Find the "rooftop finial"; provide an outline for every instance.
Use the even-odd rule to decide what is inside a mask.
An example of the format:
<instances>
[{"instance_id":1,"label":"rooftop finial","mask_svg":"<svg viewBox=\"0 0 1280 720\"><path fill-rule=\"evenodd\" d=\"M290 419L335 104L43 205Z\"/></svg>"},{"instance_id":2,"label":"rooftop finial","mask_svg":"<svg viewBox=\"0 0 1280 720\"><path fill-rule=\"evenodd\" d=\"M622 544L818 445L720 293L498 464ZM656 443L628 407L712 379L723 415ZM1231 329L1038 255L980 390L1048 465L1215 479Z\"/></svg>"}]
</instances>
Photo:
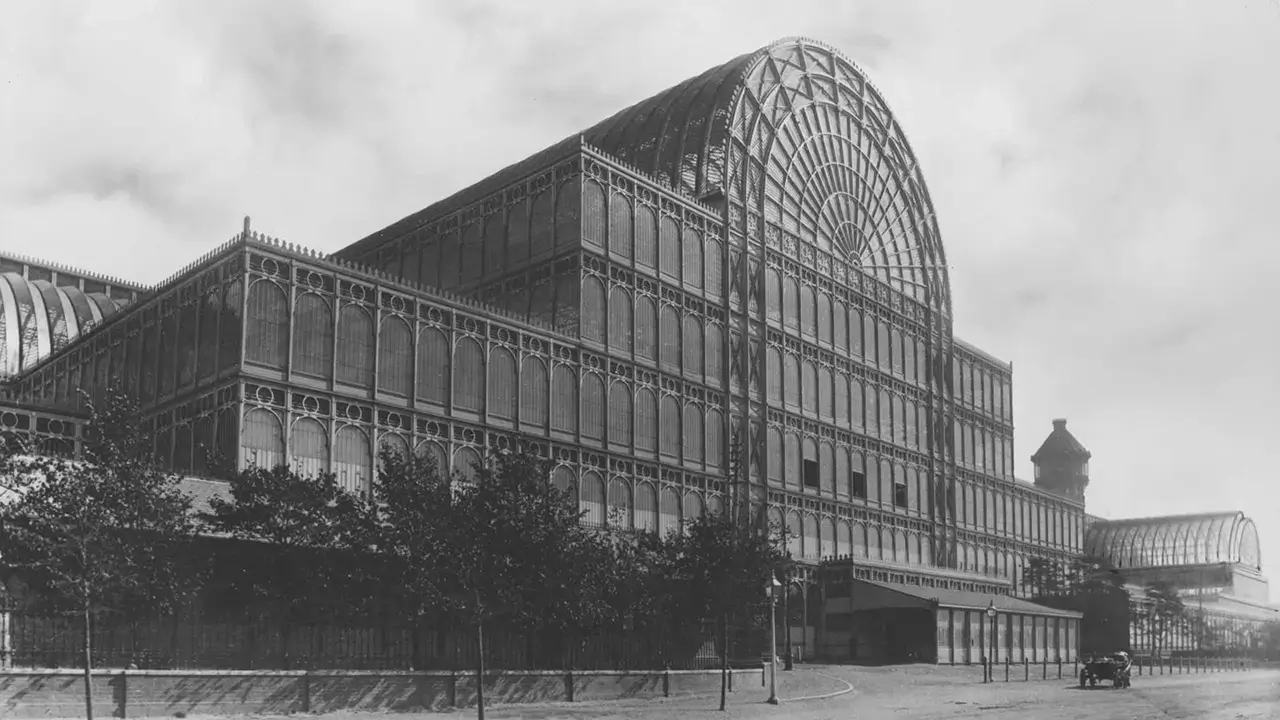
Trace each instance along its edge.
<instances>
[{"instance_id":1,"label":"rooftop finial","mask_svg":"<svg viewBox=\"0 0 1280 720\"><path fill-rule=\"evenodd\" d=\"M244 218L243 231L247 236L251 231L251 217L247 215Z\"/></svg>"}]
</instances>

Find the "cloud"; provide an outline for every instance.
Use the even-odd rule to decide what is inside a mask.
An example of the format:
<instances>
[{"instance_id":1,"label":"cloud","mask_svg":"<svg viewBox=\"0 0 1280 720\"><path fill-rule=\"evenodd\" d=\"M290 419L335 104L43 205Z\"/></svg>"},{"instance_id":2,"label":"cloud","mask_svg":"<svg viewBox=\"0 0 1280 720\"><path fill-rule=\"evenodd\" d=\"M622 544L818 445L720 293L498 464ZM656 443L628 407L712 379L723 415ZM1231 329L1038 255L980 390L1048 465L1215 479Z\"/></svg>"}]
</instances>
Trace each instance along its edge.
<instances>
[{"instance_id":1,"label":"cloud","mask_svg":"<svg viewBox=\"0 0 1280 720\"><path fill-rule=\"evenodd\" d=\"M1014 364L1020 474L1031 476L1027 458L1060 415L1094 454L1090 509L1109 517L1241 507L1258 518L1265 560L1280 556L1280 506L1266 477L1279 394L1272 271L1280 262L1271 213L1280 189L1280 96L1270 90L1280 59L1280 8L1275 3L974 1L962 3L699 2L685 7L647 2L431 3L394 0L356 6L338 2L49 2L0 5L0 234L4 247L143 281L156 281L232 235L248 213L257 227L302 244L332 251L673 84L784 35L807 34L839 48L867 70L896 113L922 162L951 262L958 334Z\"/></svg>"}]
</instances>

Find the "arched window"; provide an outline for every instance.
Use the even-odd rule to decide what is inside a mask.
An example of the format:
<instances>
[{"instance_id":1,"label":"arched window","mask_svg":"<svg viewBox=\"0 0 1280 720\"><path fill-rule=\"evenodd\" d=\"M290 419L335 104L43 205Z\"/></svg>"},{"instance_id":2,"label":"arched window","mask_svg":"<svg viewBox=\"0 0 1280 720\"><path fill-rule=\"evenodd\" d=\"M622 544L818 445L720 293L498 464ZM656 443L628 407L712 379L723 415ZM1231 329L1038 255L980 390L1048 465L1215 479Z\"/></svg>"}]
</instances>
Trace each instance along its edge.
<instances>
[{"instance_id":1,"label":"arched window","mask_svg":"<svg viewBox=\"0 0 1280 720\"><path fill-rule=\"evenodd\" d=\"M610 196L610 231L609 246L610 252L628 260L632 258L633 228L632 205L626 197L615 193Z\"/></svg>"},{"instance_id":2,"label":"arched window","mask_svg":"<svg viewBox=\"0 0 1280 720\"><path fill-rule=\"evenodd\" d=\"M293 345L293 370L298 373L318 377L329 377L333 371L333 318L329 303L324 297L311 293L303 293L298 296L295 305Z\"/></svg>"},{"instance_id":3,"label":"arched window","mask_svg":"<svg viewBox=\"0 0 1280 720\"><path fill-rule=\"evenodd\" d=\"M785 438L785 467L784 482L785 486L794 489L801 485L801 477L802 459L800 451L800 441L795 432L787 432Z\"/></svg>"},{"instance_id":4,"label":"arched window","mask_svg":"<svg viewBox=\"0 0 1280 720\"><path fill-rule=\"evenodd\" d=\"M408 324L401 317L388 316L383 319L379 340L378 385L380 390L406 397L411 394L413 381L413 358L412 333Z\"/></svg>"},{"instance_id":5,"label":"arched window","mask_svg":"<svg viewBox=\"0 0 1280 720\"><path fill-rule=\"evenodd\" d=\"M289 331L289 321L288 302L284 290L271 281L259 279L251 283L248 300L248 314L245 338L246 361L277 369L283 369L288 355Z\"/></svg>"},{"instance_id":6,"label":"arched window","mask_svg":"<svg viewBox=\"0 0 1280 720\"><path fill-rule=\"evenodd\" d=\"M578 407L578 382L577 377L572 367L564 364L557 364L554 368L552 394L553 401L552 414L552 429L562 432L573 433L577 431Z\"/></svg>"},{"instance_id":7,"label":"arched window","mask_svg":"<svg viewBox=\"0 0 1280 720\"><path fill-rule=\"evenodd\" d=\"M651 483L641 482L636 486L635 507L635 529L645 532L657 532L659 528L659 513L657 491Z\"/></svg>"},{"instance_id":8,"label":"arched window","mask_svg":"<svg viewBox=\"0 0 1280 720\"><path fill-rule=\"evenodd\" d=\"M872 315L867 314L862 317L863 325L862 332L864 344L863 354L868 364L876 364L879 356L878 347L877 323Z\"/></svg>"},{"instance_id":9,"label":"arched window","mask_svg":"<svg viewBox=\"0 0 1280 720\"><path fill-rule=\"evenodd\" d=\"M689 314L684 318L684 369L686 373L700 374L703 364L703 335L702 324L696 316Z\"/></svg>"},{"instance_id":10,"label":"arched window","mask_svg":"<svg viewBox=\"0 0 1280 720\"><path fill-rule=\"evenodd\" d=\"M672 395L663 395L660 407L661 422L660 427L661 453L677 460L680 456L682 434L681 429L682 414L679 401Z\"/></svg>"},{"instance_id":11,"label":"arched window","mask_svg":"<svg viewBox=\"0 0 1280 720\"><path fill-rule=\"evenodd\" d=\"M530 255L528 211L526 201L523 197L507 207L507 261L511 264L524 262ZM442 277L444 274L444 263L442 258Z\"/></svg>"},{"instance_id":12,"label":"arched window","mask_svg":"<svg viewBox=\"0 0 1280 720\"><path fill-rule=\"evenodd\" d=\"M703 516L704 510L704 504L701 496L696 492L691 491L686 493L683 506L683 517L686 522L691 522Z\"/></svg>"},{"instance_id":13,"label":"arched window","mask_svg":"<svg viewBox=\"0 0 1280 720\"><path fill-rule=\"evenodd\" d=\"M474 448L465 445L454 452L454 471L463 481L473 483L477 480L479 471L482 466L482 462L479 452Z\"/></svg>"},{"instance_id":14,"label":"arched window","mask_svg":"<svg viewBox=\"0 0 1280 720\"><path fill-rule=\"evenodd\" d=\"M820 520L819 526L820 554L821 558L830 558L836 554L836 538L835 525L833 519L825 517Z\"/></svg>"},{"instance_id":15,"label":"arched window","mask_svg":"<svg viewBox=\"0 0 1280 720\"><path fill-rule=\"evenodd\" d=\"M858 432L864 431L866 414L863 390L863 386L861 381L855 379L850 381L849 385L850 391L850 422L852 429Z\"/></svg>"},{"instance_id":16,"label":"arched window","mask_svg":"<svg viewBox=\"0 0 1280 720\"><path fill-rule=\"evenodd\" d=\"M766 351L767 400L771 403L776 404L782 401L783 394L782 371L782 357L777 348L769 347Z\"/></svg>"},{"instance_id":17,"label":"arched window","mask_svg":"<svg viewBox=\"0 0 1280 720\"><path fill-rule=\"evenodd\" d=\"M859 358L863 358L863 315L859 309L851 307L848 311L848 344L850 357Z\"/></svg>"},{"instance_id":18,"label":"arched window","mask_svg":"<svg viewBox=\"0 0 1280 720\"><path fill-rule=\"evenodd\" d=\"M582 280L581 307L581 338L601 344L605 343L605 320L606 298L603 284L600 279L593 276L588 276Z\"/></svg>"},{"instance_id":19,"label":"arched window","mask_svg":"<svg viewBox=\"0 0 1280 720\"><path fill-rule=\"evenodd\" d=\"M632 301L630 292L622 286L616 286L610 290L610 309L608 334L610 347L613 351L628 355L632 352L632 341L634 329L632 325Z\"/></svg>"},{"instance_id":20,"label":"arched window","mask_svg":"<svg viewBox=\"0 0 1280 720\"><path fill-rule=\"evenodd\" d=\"M716 409L708 409L706 415L706 463L712 467L721 467L724 463L724 446L725 428L722 414Z\"/></svg>"},{"instance_id":21,"label":"arched window","mask_svg":"<svg viewBox=\"0 0 1280 720\"><path fill-rule=\"evenodd\" d=\"M685 285L691 288L700 289L703 285L703 247L701 235L692 228L685 228L683 239L684 260L683 265L683 276Z\"/></svg>"},{"instance_id":22,"label":"arched window","mask_svg":"<svg viewBox=\"0 0 1280 720\"><path fill-rule=\"evenodd\" d=\"M494 347L491 352L488 374L489 378L489 412L494 417L505 420L514 420L516 416L518 393L518 382L515 358L508 349L501 347ZM460 369L465 366L459 364Z\"/></svg>"},{"instance_id":23,"label":"arched window","mask_svg":"<svg viewBox=\"0 0 1280 720\"><path fill-rule=\"evenodd\" d=\"M646 387L641 387L637 389L636 402L636 414L635 443L638 450L652 452L657 450L658 424L658 412L657 401L653 390Z\"/></svg>"},{"instance_id":24,"label":"arched window","mask_svg":"<svg viewBox=\"0 0 1280 720\"><path fill-rule=\"evenodd\" d=\"M341 487L346 490L358 494L366 494L370 491L373 472L373 465L369 439L364 430L352 425L347 425L338 429L335 435L333 470Z\"/></svg>"},{"instance_id":25,"label":"arched window","mask_svg":"<svg viewBox=\"0 0 1280 720\"><path fill-rule=\"evenodd\" d=\"M819 455L818 459L819 463L820 489L823 495L829 496L834 494L835 486L835 471L834 452L831 444L827 442L823 442L819 448Z\"/></svg>"},{"instance_id":26,"label":"arched window","mask_svg":"<svg viewBox=\"0 0 1280 720\"><path fill-rule=\"evenodd\" d=\"M297 474L306 477L314 477L329 471L329 439L327 430L318 420L304 417L294 421L291 432L290 443L290 465Z\"/></svg>"},{"instance_id":27,"label":"arched window","mask_svg":"<svg viewBox=\"0 0 1280 720\"><path fill-rule=\"evenodd\" d=\"M606 220L605 193L599 184L591 180L584 180L582 188L582 236L585 243L603 249L605 242L607 225Z\"/></svg>"},{"instance_id":28,"label":"arched window","mask_svg":"<svg viewBox=\"0 0 1280 720\"><path fill-rule=\"evenodd\" d=\"M478 413L482 413L484 409L484 397L486 378L486 365L483 351L479 343L473 338L465 337L459 339L455 351L455 359L453 364L456 369L454 376L454 404L457 409Z\"/></svg>"},{"instance_id":29,"label":"arched window","mask_svg":"<svg viewBox=\"0 0 1280 720\"><path fill-rule=\"evenodd\" d=\"M701 408L693 403L687 403L684 409L684 457L686 461L699 462L703 461L703 416Z\"/></svg>"},{"instance_id":30,"label":"arched window","mask_svg":"<svg viewBox=\"0 0 1280 720\"><path fill-rule=\"evenodd\" d=\"M418 457L428 459L433 463L436 470L440 473L442 477L447 477L450 472L450 467L449 458L441 444L437 442L429 440L425 440L418 443L415 453Z\"/></svg>"},{"instance_id":31,"label":"arched window","mask_svg":"<svg viewBox=\"0 0 1280 720\"><path fill-rule=\"evenodd\" d=\"M660 347L660 365L666 372L679 373L681 365L681 339L682 327L678 311L673 305L663 304L660 310L660 322L659 331L661 340Z\"/></svg>"},{"instance_id":32,"label":"arched window","mask_svg":"<svg viewBox=\"0 0 1280 720\"><path fill-rule=\"evenodd\" d=\"M244 461L245 466L255 466L265 469L272 469L285 463L285 443L283 431L279 418L270 411L262 408L251 408L245 414L241 433Z\"/></svg>"},{"instance_id":33,"label":"arched window","mask_svg":"<svg viewBox=\"0 0 1280 720\"><path fill-rule=\"evenodd\" d=\"M555 489L559 492L563 494L566 500L576 506L578 503L578 497L577 484L575 479L576 473L572 467L564 465L560 465L553 470L552 477L552 482Z\"/></svg>"},{"instance_id":34,"label":"arched window","mask_svg":"<svg viewBox=\"0 0 1280 720\"><path fill-rule=\"evenodd\" d=\"M608 515L607 520L609 525L624 529L631 529L633 525L633 503L631 495L631 489L625 481L619 478L614 478L609 482L608 499Z\"/></svg>"},{"instance_id":35,"label":"arched window","mask_svg":"<svg viewBox=\"0 0 1280 720\"><path fill-rule=\"evenodd\" d=\"M581 196L578 184L578 178L570 177L559 184L556 195L556 214L555 218L557 247L578 245L582 237L581 209L582 205Z\"/></svg>"},{"instance_id":36,"label":"arched window","mask_svg":"<svg viewBox=\"0 0 1280 720\"><path fill-rule=\"evenodd\" d=\"M705 352L706 380L708 385L715 388L721 387L723 375L722 369L724 344L724 335L722 326L714 322L708 322L705 333L706 337Z\"/></svg>"},{"instance_id":37,"label":"arched window","mask_svg":"<svg viewBox=\"0 0 1280 720\"><path fill-rule=\"evenodd\" d=\"M801 285L800 289L799 306L801 322L801 333L811 338L816 336L817 330L815 294L812 287L806 283Z\"/></svg>"},{"instance_id":38,"label":"arched window","mask_svg":"<svg viewBox=\"0 0 1280 720\"><path fill-rule=\"evenodd\" d=\"M782 282L783 292L783 306L782 315L784 326L797 331L800 323L800 312L799 287L796 277L789 275L785 275Z\"/></svg>"},{"instance_id":39,"label":"arched window","mask_svg":"<svg viewBox=\"0 0 1280 720\"><path fill-rule=\"evenodd\" d=\"M665 278L679 281L682 256L679 230L675 221L670 217L663 216L660 222L659 244L660 250L660 272Z\"/></svg>"},{"instance_id":40,"label":"arched window","mask_svg":"<svg viewBox=\"0 0 1280 720\"><path fill-rule=\"evenodd\" d=\"M653 298L643 295L639 295L636 301L635 324L635 351L638 358L651 361L657 361L657 314Z\"/></svg>"},{"instance_id":41,"label":"arched window","mask_svg":"<svg viewBox=\"0 0 1280 720\"><path fill-rule=\"evenodd\" d=\"M880 421L880 411L879 396L875 389L868 384L865 389L864 397L865 409L865 422L867 435L874 437L879 437L881 432Z\"/></svg>"},{"instance_id":42,"label":"arched window","mask_svg":"<svg viewBox=\"0 0 1280 720\"><path fill-rule=\"evenodd\" d=\"M793 353L787 353L784 358L784 376L783 399L785 406L793 410L799 409L800 400L802 395L800 383L800 366L798 358Z\"/></svg>"},{"instance_id":43,"label":"arched window","mask_svg":"<svg viewBox=\"0 0 1280 720\"><path fill-rule=\"evenodd\" d=\"M664 487L660 492L659 521L658 531L662 538L679 531L681 524L681 511L679 497L671 487Z\"/></svg>"},{"instance_id":44,"label":"arched window","mask_svg":"<svg viewBox=\"0 0 1280 720\"><path fill-rule=\"evenodd\" d=\"M706 295L717 300L723 297L724 289L723 290L722 243L714 237L708 237L705 244Z\"/></svg>"},{"instance_id":45,"label":"arched window","mask_svg":"<svg viewBox=\"0 0 1280 720\"><path fill-rule=\"evenodd\" d=\"M379 438L379 453L375 458L376 466L374 478L376 478L383 467L381 458L383 451L388 452L403 460L409 457L409 445L404 436L394 433L389 433L383 432Z\"/></svg>"},{"instance_id":46,"label":"arched window","mask_svg":"<svg viewBox=\"0 0 1280 720\"><path fill-rule=\"evenodd\" d=\"M817 394L818 412L821 417L828 421L832 420L835 400L833 389L832 370L825 365L820 368L819 373Z\"/></svg>"},{"instance_id":47,"label":"arched window","mask_svg":"<svg viewBox=\"0 0 1280 720\"><path fill-rule=\"evenodd\" d=\"M842 497L847 497L850 492L850 471L848 453L847 448L841 445L835 447L834 474L835 492Z\"/></svg>"},{"instance_id":48,"label":"arched window","mask_svg":"<svg viewBox=\"0 0 1280 720\"><path fill-rule=\"evenodd\" d=\"M767 470L769 483L776 486L781 486L783 482L783 445L781 431L775 428L769 428L767 435Z\"/></svg>"},{"instance_id":49,"label":"arched window","mask_svg":"<svg viewBox=\"0 0 1280 720\"><path fill-rule=\"evenodd\" d=\"M422 330L419 337L417 375L417 395L418 399L442 406L448 403L449 395L451 356L448 338L441 330L428 327Z\"/></svg>"},{"instance_id":50,"label":"arched window","mask_svg":"<svg viewBox=\"0 0 1280 720\"><path fill-rule=\"evenodd\" d=\"M583 437L598 441L604 440L605 402L605 393L603 381L597 373L588 372L583 374L582 383L581 408L581 433Z\"/></svg>"},{"instance_id":51,"label":"arched window","mask_svg":"<svg viewBox=\"0 0 1280 720\"><path fill-rule=\"evenodd\" d=\"M820 538L817 523L817 519L812 515L806 514L803 518L803 557L807 560L816 560L820 558Z\"/></svg>"},{"instance_id":52,"label":"arched window","mask_svg":"<svg viewBox=\"0 0 1280 720\"><path fill-rule=\"evenodd\" d=\"M649 206L642 204L637 204L635 210L636 225L635 230L635 258L637 265L647 268L656 269L658 262L658 235L657 220L653 211Z\"/></svg>"},{"instance_id":53,"label":"arched window","mask_svg":"<svg viewBox=\"0 0 1280 720\"><path fill-rule=\"evenodd\" d=\"M614 381L610 389L609 400L609 434L608 439L611 444L630 446L632 442L632 397L630 385L624 381Z\"/></svg>"},{"instance_id":54,"label":"arched window","mask_svg":"<svg viewBox=\"0 0 1280 720\"><path fill-rule=\"evenodd\" d=\"M770 267L766 269L764 277L765 287L765 310L768 319L781 323L783 311L782 302L781 277L778 270Z\"/></svg>"},{"instance_id":55,"label":"arched window","mask_svg":"<svg viewBox=\"0 0 1280 720\"><path fill-rule=\"evenodd\" d=\"M834 375L832 391L834 406L835 424L844 430L850 428L849 407L849 383L847 378L841 373L837 371Z\"/></svg>"},{"instance_id":56,"label":"arched window","mask_svg":"<svg viewBox=\"0 0 1280 720\"><path fill-rule=\"evenodd\" d=\"M581 485L580 508L583 513L582 522L587 525L599 527L604 526L606 521L605 494L603 482L599 475L592 470L583 475Z\"/></svg>"},{"instance_id":57,"label":"arched window","mask_svg":"<svg viewBox=\"0 0 1280 720\"><path fill-rule=\"evenodd\" d=\"M541 358L530 356L523 360L520 378L520 418L523 423L541 426L546 426L548 411L548 377L545 363Z\"/></svg>"},{"instance_id":58,"label":"arched window","mask_svg":"<svg viewBox=\"0 0 1280 720\"><path fill-rule=\"evenodd\" d=\"M339 315L337 351L336 380L351 385L362 387L371 387L373 383L373 369L375 346L373 321L368 311L359 305L347 304L341 308Z\"/></svg>"},{"instance_id":59,"label":"arched window","mask_svg":"<svg viewBox=\"0 0 1280 720\"><path fill-rule=\"evenodd\" d=\"M899 395L895 395L893 401L893 414L894 442L900 445L906 444L907 437L905 407L905 402L903 397Z\"/></svg>"},{"instance_id":60,"label":"arched window","mask_svg":"<svg viewBox=\"0 0 1280 720\"><path fill-rule=\"evenodd\" d=\"M803 410L807 413L812 413L816 412L817 406L817 375L816 368L813 362L809 360L805 360L802 365L802 404Z\"/></svg>"},{"instance_id":61,"label":"arched window","mask_svg":"<svg viewBox=\"0 0 1280 720\"><path fill-rule=\"evenodd\" d=\"M800 517L797 513L793 512L788 514L787 519L787 551L792 558L797 559L804 558L804 535Z\"/></svg>"},{"instance_id":62,"label":"arched window","mask_svg":"<svg viewBox=\"0 0 1280 720\"><path fill-rule=\"evenodd\" d=\"M831 296L824 292L817 292L817 332L819 341L825 344L830 344L832 339L832 319Z\"/></svg>"},{"instance_id":63,"label":"arched window","mask_svg":"<svg viewBox=\"0 0 1280 720\"><path fill-rule=\"evenodd\" d=\"M835 530L836 536L835 554L839 557L847 557L851 555L852 549L852 534L850 525L846 520L841 520L836 523Z\"/></svg>"},{"instance_id":64,"label":"arched window","mask_svg":"<svg viewBox=\"0 0 1280 720\"><path fill-rule=\"evenodd\" d=\"M530 253L532 257L551 251L554 247L554 205L552 190L548 187L537 194L532 201L530 221Z\"/></svg>"},{"instance_id":65,"label":"arched window","mask_svg":"<svg viewBox=\"0 0 1280 720\"><path fill-rule=\"evenodd\" d=\"M857 558L865 558L869 556L866 528L860 524L854 524L852 527L852 555Z\"/></svg>"}]
</instances>

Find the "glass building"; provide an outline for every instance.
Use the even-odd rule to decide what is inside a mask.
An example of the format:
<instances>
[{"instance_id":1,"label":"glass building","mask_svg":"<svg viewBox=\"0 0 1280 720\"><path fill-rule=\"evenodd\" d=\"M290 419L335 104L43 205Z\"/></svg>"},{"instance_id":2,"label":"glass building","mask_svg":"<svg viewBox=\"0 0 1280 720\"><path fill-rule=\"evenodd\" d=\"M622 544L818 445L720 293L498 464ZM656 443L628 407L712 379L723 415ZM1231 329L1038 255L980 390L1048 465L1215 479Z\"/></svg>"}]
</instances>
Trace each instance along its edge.
<instances>
[{"instance_id":1,"label":"glass building","mask_svg":"<svg viewBox=\"0 0 1280 720\"><path fill-rule=\"evenodd\" d=\"M1084 497L1047 482L1014 480L1012 366L953 336L952 294L939 226L919 162L880 92L850 60L819 41L788 39L738 57L654 96L328 256L245 230L155 287L147 290L19 259L0 267L2 369L8 377L4 428L35 432L51 449L74 450L84 407L77 391L119 386L141 398L159 461L190 476L215 479L233 466L289 464L305 472L331 470L354 492L369 489L378 446L432 453L443 466L467 474L490 453L523 440L557 462L554 482L578 496L587 523L666 532L705 512L727 511L788 528L791 553L810 568L825 560L845 563L854 580L998 595L1024 592L1017 579L1031 557L1068 561L1084 548ZM816 647L824 613L804 581L802 642Z\"/></svg>"}]
</instances>

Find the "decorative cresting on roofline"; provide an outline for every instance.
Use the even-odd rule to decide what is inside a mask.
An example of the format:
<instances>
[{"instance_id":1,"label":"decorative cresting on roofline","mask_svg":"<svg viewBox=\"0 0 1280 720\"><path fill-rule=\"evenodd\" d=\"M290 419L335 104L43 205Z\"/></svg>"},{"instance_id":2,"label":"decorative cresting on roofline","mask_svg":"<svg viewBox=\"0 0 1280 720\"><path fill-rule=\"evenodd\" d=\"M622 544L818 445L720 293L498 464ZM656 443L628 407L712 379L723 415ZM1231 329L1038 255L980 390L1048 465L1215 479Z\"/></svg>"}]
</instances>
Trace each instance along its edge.
<instances>
[{"instance_id":1,"label":"decorative cresting on roofline","mask_svg":"<svg viewBox=\"0 0 1280 720\"><path fill-rule=\"evenodd\" d=\"M22 254L5 251L0 251L0 256L13 261L42 268L88 280L99 282L112 286L132 290L140 293L148 290L145 285L113 276L106 275Z\"/></svg>"},{"instance_id":2,"label":"decorative cresting on roofline","mask_svg":"<svg viewBox=\"0 0 1280 720\"><path fill-rule=\"evenodd\" d=\"M1119 569L1132 568L1150 568L1227 563L1240 563L1259 570L1261 566L1259 545L1255 523L1241 512L1230 512L1101 521L1089 526L1085 540L1085 555L1105 559Z\"/></svg>"}]
</instances>

